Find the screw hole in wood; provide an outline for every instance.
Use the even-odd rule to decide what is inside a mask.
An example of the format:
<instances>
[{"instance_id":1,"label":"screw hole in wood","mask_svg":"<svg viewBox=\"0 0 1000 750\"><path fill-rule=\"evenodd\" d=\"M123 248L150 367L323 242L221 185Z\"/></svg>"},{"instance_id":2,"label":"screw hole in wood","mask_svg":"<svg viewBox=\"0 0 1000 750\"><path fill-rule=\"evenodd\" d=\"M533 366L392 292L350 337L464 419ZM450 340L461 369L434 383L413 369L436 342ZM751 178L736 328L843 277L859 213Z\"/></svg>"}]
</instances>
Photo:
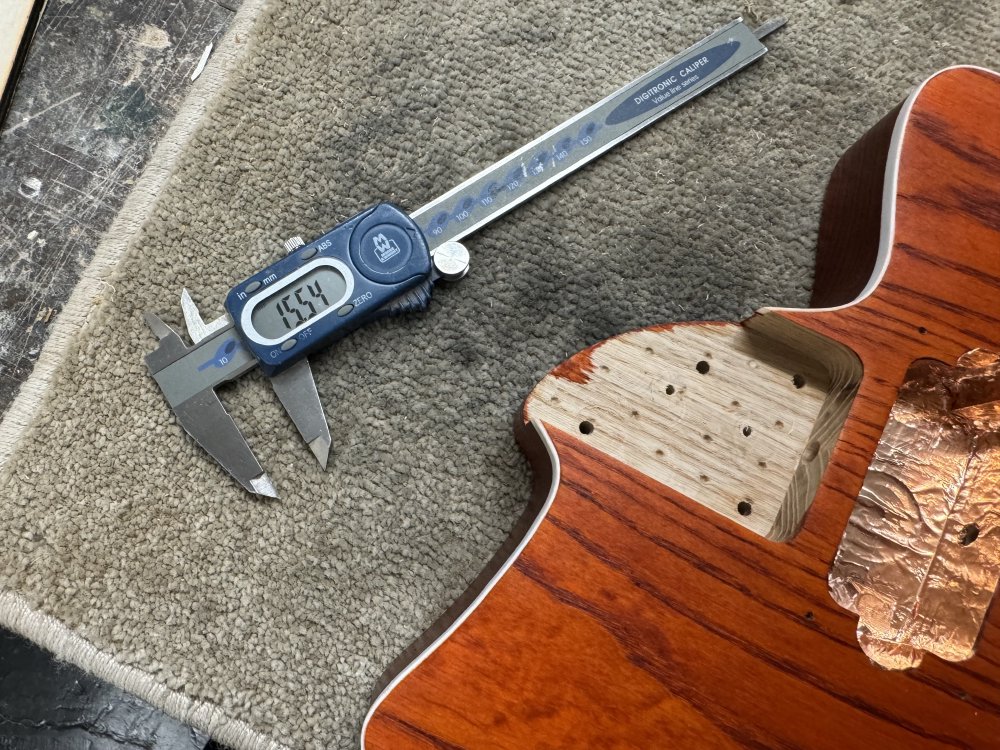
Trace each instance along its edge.
<instances>
[{"instance_id":1,"label":"screw hole in wood","mask_svg":"<svg viewBox=\"0 0 1000 750\"><path fill-rule=\"evenodd\" d=\"M740 515L745 517L750 515L752 511L752 505L749 501L745 501L745 500L738 503L737 507L737 511Z\"/></svg>"},{"instance_id":2,"label":"screw hole in wood","mask_svg":"<svg viewBox=\"0 0 1000 750\"><path fill-rule=\"evenodd\" d=\"M709 364L706 360L702 360L696 363L696 370L701 374L707 374L711 368Z\"/></svg>"},{"instance_id":3,"label":"screw hole in wood","mask_svg":"<svg viewBox=\"0 0 1000 750\"><path fill-rule=\"evenodd\" d=\"M665 393L668 395L673 395L676 391L675 387L671 384L668 384L665 389Z\"/></svg>"},{"instance_id":4,"label":"screw hole in wood","mask_svg":"<svg viewBox=\"0 0 1000 750\"><path fill-rule=\"evenodd\" d=\"M752 433L752 427L748 425L749 426L744 426L742 430L742 434L746 437L749 437Z\"/></svg>"},{"instance_id":5,"label":"screw hole in wood","mask_svg":"<svg viewBox=\"0 0 1000 750\"><path fill-rule=\"evenodd\" d=\"M806 384L806 379L800 374L794 374L792 381L795 388L800 389Z\"/></svg>"},{"instance_id":6,"label":"screw hole in wood","mask_svg":"<svg viewBox=\"0 0 1000 750\"><path fill-rule=\"evenodd\" d=\"M978 539L980 531L978 524L974 523L969 523L961 530L959 541L962 546L968 546Z\"/></svg>"},{"instance_id":7,"label":"screw hole in wood","mask_svg":"<svg viewBox=\"0 0 1000 750\"><path fill-rule=\"evenodd\" d=\"M805 447L801 458L806 461L811 461L817 457L820 447L818 441L810 441Z\"/></svg>"},{"instance_id":8,"label":"screw hole in wood","mask_svg":"<svg viewBox=\"0 0 1000 750\"><path fill-rule=\"evenodd\" d=\"M594 432L594 425L591 421L585 420L580 423L579 427L581 434L588 435Z\"/></svg>"}]
</instances>

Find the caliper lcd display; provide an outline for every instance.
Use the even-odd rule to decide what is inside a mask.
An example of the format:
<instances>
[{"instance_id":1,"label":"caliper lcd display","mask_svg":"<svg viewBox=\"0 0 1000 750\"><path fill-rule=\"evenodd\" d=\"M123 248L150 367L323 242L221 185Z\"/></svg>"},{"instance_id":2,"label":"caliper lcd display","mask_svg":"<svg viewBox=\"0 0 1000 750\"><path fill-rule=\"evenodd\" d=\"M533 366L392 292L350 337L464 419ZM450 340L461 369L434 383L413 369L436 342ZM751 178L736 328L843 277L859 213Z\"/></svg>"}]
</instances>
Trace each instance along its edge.
<instances>
[{"instance_id":1,"label":"caliper lcd display","mask_svg":"<svg viewBox=\"0 0 1000 750\"><path fill-rule=\"evenodd\" d=\"M271 340L284 338L304 324L318 316L340 301L347 289L347 283L343 275L336 269L326 264L314 268L292 283L284 286L256 304L251 315L251 324L260 337Z\"/></svg>"}]
</instances>

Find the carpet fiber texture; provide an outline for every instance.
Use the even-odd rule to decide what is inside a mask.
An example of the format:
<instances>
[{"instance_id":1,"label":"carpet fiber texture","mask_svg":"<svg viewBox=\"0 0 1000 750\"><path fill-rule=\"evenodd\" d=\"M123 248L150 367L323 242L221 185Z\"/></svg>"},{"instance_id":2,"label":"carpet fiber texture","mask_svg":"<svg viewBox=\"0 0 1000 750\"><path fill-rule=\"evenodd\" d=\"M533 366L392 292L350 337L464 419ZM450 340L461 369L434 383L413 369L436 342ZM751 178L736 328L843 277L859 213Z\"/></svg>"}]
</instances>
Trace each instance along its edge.
<instances>
[{"instance_id":1,"label":"carpet fiber texture","mask_svg":"<svg viewBox=\"0 0 1000 750\"><path fill-rule=\"evenodd\" d=\"M547 0L480 3L313 0L274 0L258 19L244 55L189 142L169 182L68 351L36 420L2 470L0 621L10 624L19 601L22 631L45 643L48 630L61 628L135 677L128 686L239 747L353 748L371 689L386 664L464 589L505 536L529 495L529 470L512 437L511 418L533 385L561 360L593 342L643 324L692 319L740 319L763 305L805 305L810 290L816 229L824 184L838 156L927 75L954 62L1000 67L1000 9L994 0L808 2L674 5L652 0L594 5ZM228 287L281 255L280 240L297 233L310 238L382 198L413 209L742 12L754 21L781 11L790 19L763 61L469 239L473 269L462 283L439 287L429 312L373 326L314 358L313 368L335 439L329 470L322 474L261 376L252 375L222 395L280 491L280 502L248 498L176 425L142 360L155 343L141 316L152 308L180 328L179 291L188 286L207 318L217 316Z\"/></svg>"}]
</instances>

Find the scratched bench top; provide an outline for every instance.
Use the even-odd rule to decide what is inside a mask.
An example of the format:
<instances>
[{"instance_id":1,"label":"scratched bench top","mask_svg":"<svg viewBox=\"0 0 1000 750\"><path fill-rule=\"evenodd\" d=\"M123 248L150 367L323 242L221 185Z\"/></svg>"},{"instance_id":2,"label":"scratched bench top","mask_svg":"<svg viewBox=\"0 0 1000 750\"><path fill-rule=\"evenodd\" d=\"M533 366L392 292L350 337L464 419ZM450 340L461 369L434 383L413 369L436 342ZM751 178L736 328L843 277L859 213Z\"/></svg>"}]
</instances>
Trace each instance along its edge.
<instances>
[{"instance_id":1,"label":"scratched bench top","mask_svg":"<svg viewBox=\"0 0 1000 750\"><path fill-rule=\"evenodd\" d=\"M18 83L10 111L0 130L0 418L6 411L24 381L28 378L51 326L157 144L192 82L191 77L209 44L219 41L241 0L153 0L138 4L99 0L54 0L47 5Z\"/></svg>"},{"instance_id":2,"label":"scratched bench top","mask_svg":"<svg viewBox=\"0 0 1000 750\"><path fill-rule=\"evenodd\" d=\"M0 131L0 418L5 413L24 381L28 378L51 326L174 115L206 48L226 30L240 0L154 0L137 4L103 0L50 0L31 48L8 115ZM0 714L12 718L0 732L0 747L87 746L106 748L141 746L169 750L204 748L208 738L172 720L148 705L72 667L58 663L37 648L0 629L0 670L15 682L0 685ZM68 714L62 698L71 693L75 707ZM122 734L108 731L109 723L131 728Z\"/></svg>"}]
</instances>

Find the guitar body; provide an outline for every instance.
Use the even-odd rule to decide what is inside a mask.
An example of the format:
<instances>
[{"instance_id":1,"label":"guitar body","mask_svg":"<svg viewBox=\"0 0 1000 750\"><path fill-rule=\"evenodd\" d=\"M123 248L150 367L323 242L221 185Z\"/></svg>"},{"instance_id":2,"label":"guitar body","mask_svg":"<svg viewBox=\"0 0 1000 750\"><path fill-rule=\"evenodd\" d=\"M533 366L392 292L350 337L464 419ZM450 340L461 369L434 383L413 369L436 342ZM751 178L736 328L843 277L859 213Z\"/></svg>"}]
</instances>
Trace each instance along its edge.
<instances>
[{"instance_id":1,"label":"guitar body","mask_svg":"<svg viewBox=\"0 0 1000 750\"><path fill-rule=\"evenodd\" d=\"M1000 615L985 610L973 636L974 652L950 660L929 654L906 669L877 666L859 643L859 615L839 605L830 593L838 550L903 383L914 362L929 358L951 366L974 349L1000 352L1000 75L962 66L935 75L845 154L830 180L820 233L814 310L763 310L741 324L685 324L652 327L604 341L560 365L528 396L517 430L537 476L537 494L512 537L463 598L391 667L364 724L363 746L369 750L417 748L560 748L785 747L832 748L997 747L1000 742ZM978 518L974 542L944 532L933 553L999 557L995 511Z\"/></svg>"}]
</instances>

